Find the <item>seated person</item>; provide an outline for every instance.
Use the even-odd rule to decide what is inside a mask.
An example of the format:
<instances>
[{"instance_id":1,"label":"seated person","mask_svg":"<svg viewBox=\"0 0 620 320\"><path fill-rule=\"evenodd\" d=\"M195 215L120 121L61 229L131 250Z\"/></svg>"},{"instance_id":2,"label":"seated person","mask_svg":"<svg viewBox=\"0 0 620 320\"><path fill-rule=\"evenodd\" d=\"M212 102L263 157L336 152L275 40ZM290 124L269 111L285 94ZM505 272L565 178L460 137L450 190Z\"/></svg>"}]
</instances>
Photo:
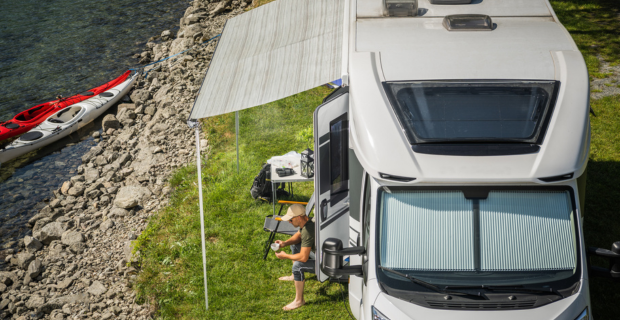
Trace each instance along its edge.
<instances>
[{"instance_id":1,"label":"seated person","mask_svg":"<svg viewBox=\"0 0 620 320\"><path fill-rule=\"evenodd\" d=\"M288 208L286 215L281 218L276 218L290 223L294 226L301 229L286 241L276 240L275 242L282 248L290 245L292 254L288 254L282 251L274 253L280 259L286 259L293 260L292 275L279 278L279 280L289 281L294 280L295 290L296 293L294 301L283 307L283 310L292 310L304 305L305 301L303 297L303 293L305 280L304 272L315 273L315 225L305 213L305 207L299 204L294 204Z\"/></svg>"}]
</instances>

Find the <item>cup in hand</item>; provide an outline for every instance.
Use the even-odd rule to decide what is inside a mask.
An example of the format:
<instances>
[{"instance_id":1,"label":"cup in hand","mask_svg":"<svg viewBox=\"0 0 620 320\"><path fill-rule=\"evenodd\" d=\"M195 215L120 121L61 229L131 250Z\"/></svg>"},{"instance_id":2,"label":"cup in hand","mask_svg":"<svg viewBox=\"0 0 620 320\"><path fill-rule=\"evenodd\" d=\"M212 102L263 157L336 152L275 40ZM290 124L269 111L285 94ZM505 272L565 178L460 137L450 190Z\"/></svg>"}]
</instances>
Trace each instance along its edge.
<instances>
[{"instance_id":1,"label":"cup in hand","mask_svg":"<svg viewBox=\"0 0 620 320\"><path fill-rule=\"evenodd\" d=\"M275 251L277 251L280 247L281 246L277 243L272 243L271 245L271 249Z\"/></svg>"}]
</instances>

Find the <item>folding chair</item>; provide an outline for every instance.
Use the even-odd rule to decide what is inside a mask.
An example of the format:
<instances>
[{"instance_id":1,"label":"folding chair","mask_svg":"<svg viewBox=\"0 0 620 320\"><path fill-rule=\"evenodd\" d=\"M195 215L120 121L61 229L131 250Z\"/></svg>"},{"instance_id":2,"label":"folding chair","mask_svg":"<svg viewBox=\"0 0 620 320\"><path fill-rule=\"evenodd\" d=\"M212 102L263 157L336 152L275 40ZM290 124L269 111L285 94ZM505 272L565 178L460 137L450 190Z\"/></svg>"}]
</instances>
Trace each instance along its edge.
<instances>
[{"instance_id":1,"label":"folding chair","mask_svg":"<svg viewBox=\"0 0 620 320\"><path fill-rule=\"evenodd\" d=\"M263 229L267 232L271 232L265 244L264 255L263 259L266 260L266 258L269 253L270 245L274 240L276 233L284 234L292 236L300 229L294 227L289 223L276 220L275 218L282 217L281 213L283 209L285 204L299 204L306 205L306 215L308 215L312 209L314 202L314 197L312 197L309 202L302 202L279 200L280 208L277 216L269 215L265 217Z\"/></svg>"}]
</instances>

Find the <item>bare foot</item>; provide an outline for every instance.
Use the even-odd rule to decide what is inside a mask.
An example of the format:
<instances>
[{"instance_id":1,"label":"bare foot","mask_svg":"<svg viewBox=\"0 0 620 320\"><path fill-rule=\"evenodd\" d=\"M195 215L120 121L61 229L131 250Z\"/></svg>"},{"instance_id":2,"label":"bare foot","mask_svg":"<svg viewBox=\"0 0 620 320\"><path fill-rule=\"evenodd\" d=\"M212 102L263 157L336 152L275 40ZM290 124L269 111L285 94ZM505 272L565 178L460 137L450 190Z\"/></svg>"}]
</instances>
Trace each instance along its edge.
<instances>
[{"instance_id":1,"label":"bare foot","mask_svg":"<svg viewBox=\"0 0 620 320\"><path fill-rule=\"evenodd\" d=\"M294 301L289 304L283 307L282 309L286 311L293 310L302 306L305 304L305 301L298 302Z\"/></svg>"},{"instance_id":2,"label":"bare foot","mask_svg":"<svg viewBox=\"0 0 620 320\"><path fill-rule=\"evenodd\" d=\"M279 278L279 280L284 281L294 281L294 276L292 275L288 276L284 276Z\"/></svg>"}]
</instances>

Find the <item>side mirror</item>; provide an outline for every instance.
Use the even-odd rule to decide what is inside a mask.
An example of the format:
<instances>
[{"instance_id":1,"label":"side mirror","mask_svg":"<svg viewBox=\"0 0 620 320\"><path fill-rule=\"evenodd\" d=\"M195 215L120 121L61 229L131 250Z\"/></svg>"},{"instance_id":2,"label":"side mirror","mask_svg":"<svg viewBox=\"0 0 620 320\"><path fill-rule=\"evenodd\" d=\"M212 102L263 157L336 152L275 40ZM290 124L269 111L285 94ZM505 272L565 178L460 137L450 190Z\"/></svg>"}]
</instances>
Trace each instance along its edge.
<instances>
[{"instance_id":1,"label":"side mirror","mask_svg":"<svg viewBox=\"0 0 620 320\"><path fill-rule=\"evenodd\" d=\"M323 258L321 262L321 270L330 277L335 278L339 278L342 276L356 275L361 276L363 275L362 266L343 266L343 256L350 255L357 255L365 253L365 247L354 247L343 249L343 245L341 239L329 238L323 242L322 250Z\"/></svg>"},{"instance_id":2,"label":"side mirror","mask_svg":"<svg viewBox=\"0 0 620 320\"><path fill-rule=\"evenodd\" d=\"M589 247L587 251L588 257L588 266L590 271L590 275L594 277L602 277L607 278L620 279L620 240L612 244L612 250L600 249L602 248ZM609 262L609 268L605 268L596 266L591 266L591 260L590 262L592 256L598 256L608 258Z\"/></svg>"}]
</instances>

